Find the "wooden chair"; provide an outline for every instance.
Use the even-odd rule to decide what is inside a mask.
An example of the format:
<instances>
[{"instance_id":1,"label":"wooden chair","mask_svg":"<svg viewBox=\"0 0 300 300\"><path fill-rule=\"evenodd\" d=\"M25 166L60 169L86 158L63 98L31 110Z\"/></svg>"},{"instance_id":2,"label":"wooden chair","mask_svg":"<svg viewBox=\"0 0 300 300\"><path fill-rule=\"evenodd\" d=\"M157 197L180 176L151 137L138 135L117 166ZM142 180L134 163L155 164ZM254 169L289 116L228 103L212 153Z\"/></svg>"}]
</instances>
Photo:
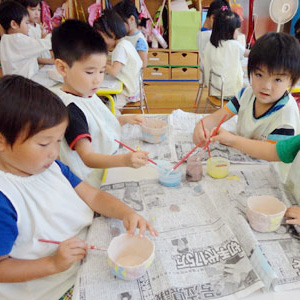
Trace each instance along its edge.
<instances>
[{"instance_id":1,"label":"wooden chair","mask_svg":"<svg viewBox=\"0 0 300 300\"><path fill-rule=\"evenodd\" d=\"M129 103L128 103L122 108L122 112L124 110L135 110L139 109L143 115L144 113L144 109L146 109L148 114L150 112L149 109L147 98L144 90L143 75L143 71L141 70L139 78L139 91L140 101Z\"/></svg>"},{"instance_id":2,"label":"wooden chair","mask_svg":"<svg viewBox=\"0 0 300 300\"><path fill-rule=\"evenodd\" d=\"M212 70L210 70L209 80L208 87L208 96L207 96L205 108L204 112L206 113L208 103L212 105L213 107L218 108L222 108L228 101L229 100L224 100L224 79L222 75L218 74ZM212 78L219 80L220 84L219 86L213 82ZM214 93L216 91L220 93L220 97L219 95L212 95L212 88L214 89Z\"/></svg>"}]
</instances>

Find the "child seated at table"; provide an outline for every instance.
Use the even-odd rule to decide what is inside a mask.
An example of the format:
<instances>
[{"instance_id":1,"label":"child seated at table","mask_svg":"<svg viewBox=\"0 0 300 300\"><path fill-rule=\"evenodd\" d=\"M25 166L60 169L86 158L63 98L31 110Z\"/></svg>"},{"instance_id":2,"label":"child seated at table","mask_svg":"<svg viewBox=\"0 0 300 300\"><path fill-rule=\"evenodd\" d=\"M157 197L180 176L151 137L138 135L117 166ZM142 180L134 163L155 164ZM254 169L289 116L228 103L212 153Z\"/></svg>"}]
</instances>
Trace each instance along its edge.
<instances>
[{"instance_id":1,"label":"child seated at table","mask_svg":"<svg viewBox=\"0 0 300 300\"><path fill-rule=\"evenodd\" d=\"M52 37L53 50L57 69L64 79L63 87L52 90L63 100L69 111L70 123L63 141L60 154L61 160L68 165L75 174L95 187L100 187L103 168L122 167L129 167L137 168L147 164L147 153L142 151L130 152L120 155L113 155L120 145L113 139L120 139L121 126L127 123L134 124L141 124L144 118L139 115L115 117L96 94L103 80L107 56L106 44L100 34L84 22L76 20L68 20L53 30Z\"/></svg>"},{"instance_id":2,"label":"child seated at table","mask_svg":"<svg viewBox=\"0 0 300 300\"><path fill-rule=\"evenodd\" d=\"M218 74L223 76L224 80L224 96L228 99L235 95L243 86L243 77L242 60L244 55L248 55L249 51L236 40L238 31L241 25L240 17L225 6L221 8L221 10L215 17L211 36L209 41L205 48L203 65L204 67L204 76L206 87L209 83L210 71L212 70ZM213 77L212 80L215 86L221 86L220 80ZM212 94L218 96L221 94L212 88Z\"/></svg>"},{"instance_id":3,"label":"child seated at table","mask_svg":"<svg viewBox=\"0 0 300 300\"><path fill-rule=\"evenodd\" d=\"M5 32L1 38L0 52L1 58L1 64L4 75L11 74L17 74L28 78L32 78L39 72L38 57L45 51L51 49L51 43L50 36L43 39L36 39L28 36L28 30L29 16L28 12L20 3L8 0L0 4L0 23Z\"/></svg>"},{"instance_id":4,"label":"child seated at table","mask_svg":"<svg viewBox=\"0 0 300 300\"><path fill-rule=\"evenodd\" d=\"M248 139L241 136L235 135L222 128L220 128L216 136L211 138L212 143L217 141L223 144L235 148L253 157L270 161L281 161L285 163L292 163L287 179L286 185L292 192L296 200L300 205L300 186L299 182L300 158L300 135L297 135L288 139L281 140L274 144L261 141ZM286 211L286 217L293 218L287 221L288 224L295 224L300 225L300 207L292 206Z\"/></svg>"},{"instance_id":5,"label":"child seated at table","mask_svg":"<svg viewBox=\"0 0 300 300\"><path fill-rule=\"evenodd\" d=\"M230 6L227 0L215 0L213 1L212 1L207 12L206 18L202 27L197 34L197 41L199 53L200 61L200 66L203 67L203 63L205 47L209 43L212 31L214 19L217 13L223 8L227 7L228 10L230 10Z\"/></svg>"},{"instance_id":6,"label":"child seated at table","mask_svg":"<svg viewBox=\"0 0 300 300\"><path fill-rule=\"evenodd\" d=\"M46 88L26 78L15 75L9 75L0 79L0 231L0 299L12 300L21 299L50 299L57 300L74 284L80 261L84 258L87 253L88 246L85 241L88 227L93 221L93 210L107 217L120 219L129 233L133 234L136 228L140 228L140 236L148 229L152 235L157 235L155 229L132 209L111 195L93 187L83 181L73 174L67 166L56 160L59 153L61 141L68 123L68 111L61 99ZM61 245L43 244L37 240L41 239L58 240Z\"/></svg>"},{"instance_id":7,"label":"child seated at table","mask_svg":"<svg viewBox=\"0 0 300 300\"><path fill-rule=\"evenodd\" d=\"M103 11L102 15L94 23L94 28L101 34L107 45L109 51L112 51L112 57L111 64L107 64L106 68L106 72L123 82L124 85L122 94L117 95L116 107L120 109L129 102L136 102L140 100L139 89L139 82L142 65L142 61L139 56L134 46L130 42L125 39L127 32L122 18L113 10L108 9Z\"/></svg>"},{"instance_id":8,"label":"child seated at table","mask_svg":"<svg viewBox=\"0 0 300 300\"><path fill-rule=\"evenodd\" d=\"M28 32L28 36L37 39L45 38L47 35L47 31L45 31L44 27L40 24L41 18L41 4L42 0L15 0L17 1L21 4L27 9L29 16L29 22L28 26L29 28ZM42 53L38 59L39 64L54 64L54 59L50 51L46 51Z\"/></svg>"},{"instance_id":9,"label":"child seated at table","mask_svg":"<svg viewBox=\"0 0 300 300\"><path fill-rule=\"evenodd\" d=\"M280 140L286 139L299 133L300 128L299 113L296 102L288 91L298 80L300 76L300 64L299 59L300 45L296 39L290 35L283 33L270 32L259 38L250 52L248 66L248 76L251 77L252 86L241 90L227 105L208 116L203 118L204 128L204 132L200 121L196 126L194 132L193 139L196 144L205 143L211 129L217 125L226 114L226 120L231 119L234 115L238 115L237 128L237 135L250 139L264 140L266 145L268 142L275 143ZM281 178L284 182L289 166L284 167L281 163L280 170Z\"/></svg>"},{"instance_id":10,"label":"child seated at table","mask_svg":"<svg viewBox=\"0 0 300 300\"><path fill-rule=\"evenodd\" d=\"M142 32L138 29L139 23L139 14L135 5L131 0L122 0L112 8L120 15L124 22L127 32L126 40L130 41L137 51L143 63L143 68L147 68L148 54L148 45L146 40Z\"/></svg>"}]
</instances>

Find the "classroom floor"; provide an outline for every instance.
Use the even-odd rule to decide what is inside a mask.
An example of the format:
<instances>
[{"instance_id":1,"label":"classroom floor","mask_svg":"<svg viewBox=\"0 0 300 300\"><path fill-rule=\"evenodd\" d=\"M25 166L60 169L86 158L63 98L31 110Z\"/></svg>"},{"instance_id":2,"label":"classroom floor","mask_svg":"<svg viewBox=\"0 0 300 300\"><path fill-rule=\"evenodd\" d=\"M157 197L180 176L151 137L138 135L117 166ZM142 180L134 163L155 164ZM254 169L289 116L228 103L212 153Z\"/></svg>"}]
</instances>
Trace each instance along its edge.
<instances>
[{"instance_id":1,"label":"classroom floor","mask_svg":"<svg viewBox=\"0 0 300 300\"><path fill-rule=\"evenodd\" d=\"M176 109L181 109L187 112L196 112L195 102L197 94L198 88L198 82L145 82L145 91L148 101L149 108L151 114L159 114L170 113ZM199 113L204 113L205 106L207 94L207 88L205 88L203 92L202 97L200 101L200 108ZM140 113L140 110L126 110L121 113ZM210 113L216 110L212 107L208 106L206 113Z\"/></svg>"}]
</instances>

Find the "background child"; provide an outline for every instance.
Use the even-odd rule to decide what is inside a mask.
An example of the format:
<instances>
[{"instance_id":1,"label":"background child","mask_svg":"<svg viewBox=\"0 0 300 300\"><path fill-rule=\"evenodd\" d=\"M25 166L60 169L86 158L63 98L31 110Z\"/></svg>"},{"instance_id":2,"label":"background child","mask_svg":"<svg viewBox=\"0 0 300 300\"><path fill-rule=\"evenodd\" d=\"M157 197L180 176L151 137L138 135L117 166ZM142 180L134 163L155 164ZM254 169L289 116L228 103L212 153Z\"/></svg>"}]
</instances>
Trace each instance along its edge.
<instances>
[{"instance_id":1,"label":"background child","mask_svg":"<svg viewBox=\"0 0 300 300\"><path fill-rule=\"evenodd\" d=\"M205 83L208 87L210 69L224 77L224 96L228 98L234 96L243 86L243 73L241 60L242 60L245 53L247 54L246 49L235 39L237 32L241 25L240 17L236 13L229 10L224 6L219 13L215 17L210 41L206 46L204 54L204 73ZM214 84L217 86L221 86L220 80L215 80ZM213 90L212 88L212 93L219 96L220 93Z\"/></svg>"},{"instance_id":2,"label":"background child","mask_svg":"<svg viewBox=\"0 0 300 300\"><path fill-rule=\"evenodd\" d=\"M300 135L295 136L288 139L278 141L276 144L267 143L263 141L253 140L238 136L231 133L222 128L220 128L217 135L210 139L214 142L217 141L221 143L235 148L253 157L270 161L281 161L285 163L289 163L293 162L287 178L286 185L293 193L293 194L300 205L300 188L299 181L300 159ZM289 224L295 224L300 225L300 207L293 206L287 209L287 211L285 216L293 219L285 221Z\"/></svg>"},{"instance_id":3,"label":"background child","mask_svg":"<svg viewBox=\"0 0 300 300\"><path fill-rule=\"evenodd\" d=\"M300 45L296 39L288 34L271 32L266 34L257 40L250 53L248 64L248 75L252 82L252 86L244 89L226 105L212 114L203 119L206 133L204 134L200 123L195 127L193 140L197 144L206 141L205 134L209 137L209 131L218 124L226 114L226 121L233 116L238 114L237 129L237 134L249 139L254 139L268 141L274 143L298 134L300 129L299 114L296 102L288 91L297 81L300 76L300 63L299 59ZM286 170L281 170L282 179L284 180L288 167L285 166Z\"/></svg>"},{"instance_id":4,"label":"background child","mask_svg":"<svg viewBox=\"0 0 300 300\"><path fill-rule=\"evenodd\" d=\"M29 22L28 26L29 28L28 32L28 36L38 39L44 38L47 36L47 32L41 24L40 25L41 19L41 4L42 0L16 0L21 4L27 9L29 16ZM46 51L38 58L38 62L41 64L54 64L54 59L51 54L50 51Z\"/></svg>"},{"instance_id":5,"label":"background child","mask_svg":"<svg viewBox=\"0 0 300 300\"><path fill-rule=\"evenodd\" d=\"M114 10L119 14L125 23L125 25L127 32L126 40L130 41L137 51L143 63L143 68L147 68L148 52L148 45L146 40L142 32L138 29L139 21L139 14L135 5L131 0L123 0L114 6Z\"/></svg>"},{"instance_id":6,"label":"background child","mask_svg":"<svg viewBox=\"0 0 300 300\"><path fill-rule=\"evenodd\" d=\"M59 98L47 89L31 81L20 76L13 75L0 78L0 219L0 298L9 300L22 299L59 299L74 283L80 260L86 255L88 245L84 242L88 227L91 223L93 218L93 210L106 216L121 219L128 232L132 234L138 226L142 235L147 227L154 236L156 233L152 226L130 208L114 197L105 192L95 189L74 175L67 166L60 162L55 160L59 154L60 144L68 123L68 113L66 108ZM38 242L39 238L62 241L60 245L45 244Z\"/></svg>"},{"instance_id":7,"label":"background child","mask_svg":"<svg viewBox=\"0 0 300 300\"><path fill-rule=\"evenodd\" d=\"M223 6L223 8L227 7L228 10L230 10L230 6L227 0L216 0L212 1L207 12L206 18L204 23L202 27L199 31L197 35L197 42L199 51L200 61L200 65L203 66L204 53L206 45L207 45L210 40L211 35L213 26L213 22L216 14L220 11Z\"/></svg>"},{"instance_id":8,"label":"background child","mask_svg":"<svg viewBox=\"0 0 300 300\"><path fill-rule=\"evenodd\" d=\"M38 60L38 56L42 54L46 50L51 50L51 42L50 38L40 39L35 39L28 36L28 25L29 21L28 12L20 3L13 1L5 1L0 6L0 23L5 32L1 39L0 49L2 70L4 75L9 74L17 74L31 79L39 71Z\"/></svg>"},{"instance_id":9,"label":"background child","mask_svg":"<svg viewBox=\"0 0 300 300\"><path fill-rule=\"evenodd\" d=\"M62 87L54 90L68 107L70 119L70 123L65 135L66 139L63 141L60 156L63 162L68 164L74 173L95 187L100 187L102 174L104 168L127 166L136 168L147 164L147 152L139 151L134 153L130 152L120 155L113 155L120 146L113 139L120 139L121 125L128 123L135 124L139 124L143 121L143 116L121 116L117 119L103 103L95 93L99 88L103 80L106 62L107 52L106 44L101 36L86 23L76 20L68 20L53 30L52 37L52 44L58 72L63 76L64 80Z\"/></svg>"},{"instance_id":10,"label":"background child","mask_svg":"<svg viewBox=\"0 0 300 300\"><path fill-rule=\"evenodd\" d=\"M94 22L94 28L101 34L107 45L109 51L112 51L112 57L111 64L106 65L106 72L122 81L124 85L122 94L117 95L117 100L116 105L118 109L121 109L126 103L139 101L139 79L142 66L142 62L136 50L132 44L124 38L127 34L123 19L113 10L104 10L101 17Z\"/></svg>"},{"instance_id":11,"label":"background child","mask_svg":"<svg viewBox=\"0 0 300 300\"><path fill-rule=\"evenodd\" d=\"M298 40L300 43L300 17L295 24L294 27L295 32L295 36Z\"/></svg>"}]
</instances>

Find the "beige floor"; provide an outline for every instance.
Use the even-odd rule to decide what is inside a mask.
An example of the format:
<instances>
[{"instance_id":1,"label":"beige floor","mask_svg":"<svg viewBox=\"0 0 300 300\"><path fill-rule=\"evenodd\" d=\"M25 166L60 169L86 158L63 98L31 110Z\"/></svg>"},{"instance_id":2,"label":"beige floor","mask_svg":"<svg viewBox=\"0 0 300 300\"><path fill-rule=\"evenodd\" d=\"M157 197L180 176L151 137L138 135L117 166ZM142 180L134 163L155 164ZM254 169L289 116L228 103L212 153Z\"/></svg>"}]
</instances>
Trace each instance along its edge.
<instances>
[{"instance_id":1,"label":"beige floor","mask_svg":"<svg viewBox=\"0 0 300 300\"><path fill-rule=\"evenodd\" d=\"M151 115L152 114L166 113L170 113L176 109L181 109L188 112L195 112L196 110L195 102L198 89L198 82L153 82L149 83L145 82L145 91ZM198 112L203 113L205 106L207 94L207 89L204 89L202 97L200 103L200 108ZM126 110L121 113L139 113L139 110ZM210 106L208 106L207 113L209 113L215 110Z\"/></svg>"}]
</instances>

